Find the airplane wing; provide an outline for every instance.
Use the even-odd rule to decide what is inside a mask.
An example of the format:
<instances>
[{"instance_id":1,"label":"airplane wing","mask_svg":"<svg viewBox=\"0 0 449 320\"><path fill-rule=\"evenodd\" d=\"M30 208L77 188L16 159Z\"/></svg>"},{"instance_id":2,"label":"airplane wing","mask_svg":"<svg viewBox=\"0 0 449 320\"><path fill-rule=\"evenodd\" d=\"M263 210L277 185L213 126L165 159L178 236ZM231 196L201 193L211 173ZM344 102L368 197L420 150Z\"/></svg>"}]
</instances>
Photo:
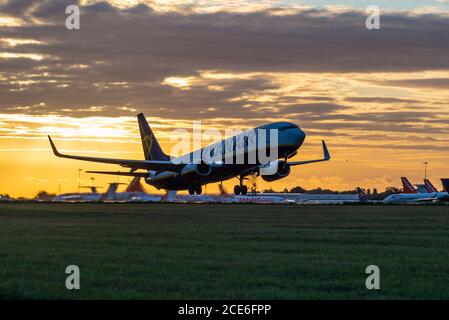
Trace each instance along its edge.
<instances>
[{"instance_id":1,"label":"airplane wing","mask_svg":"<svg viewBox=\"0 0 449 320\"><path fill-rule=\"evenodd\" d=\"M111 171L86 171L86 173L101 174L112 175L123 176L138 177L142 178L146 178L149 176L147 172L129 172Z\"/></svg>"},{"instance_id":2,"label":"airplane wing","mask_svg":"<svg viewBox=\"0 0 449 320\"><path fill-rule=\"evenodd\" d=\"M415 200L415 202L419 203L422 202L431 202L438 201L440 200L436 197L431 197L427 198L423 198Z\"/></svg>"},{"instance_id":3,"label":"airplane wing","mask_svg":"<svg viewBox=\"0 0 449 320\"><path fill-rule=\"evenodd\" d=\"M170 161L148 160L132 160L109 158L104 158L83 156L69 155L60 153L57 149L50 136L48 136L53 152L57 157L86 161L119 165L123 167L127 167L133 170L142 169L158 171L163 171L168 170L177 172L183 168L186 164L175 164Z\"/></svg>"},{"instance_id":4,"label":"airplane wing","mask_svg":"<svg viewBox=\"0 0 449 320\"><path fill-rule=\"evenodd\" d=\"M292 166L309 164L312 163L321 162L330 160L330 155L326 144L324 140L322 141L323 153L323 158L321 159L312 160L300 161L288 162L288 164Z\"/></svg>"}]
</instances>

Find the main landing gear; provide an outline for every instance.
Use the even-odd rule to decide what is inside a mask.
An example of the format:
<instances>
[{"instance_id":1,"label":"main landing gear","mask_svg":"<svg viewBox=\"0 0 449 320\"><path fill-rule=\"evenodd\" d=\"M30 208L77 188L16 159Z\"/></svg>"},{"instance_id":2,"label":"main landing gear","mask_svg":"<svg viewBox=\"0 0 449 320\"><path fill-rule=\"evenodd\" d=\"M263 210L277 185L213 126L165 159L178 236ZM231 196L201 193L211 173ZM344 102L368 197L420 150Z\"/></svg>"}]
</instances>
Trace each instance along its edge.
<instances>
[{"instance_id":1,"label":"main landing gear","mask_svg":"<svg viewBox=\"0 0 449 320\"><path fill-rule=\"evenodd\" d=\"M194 195L196 193L198 195L200 195L202 192L202 188L199 184L199 186L197 186L193 188L193 187L188 189L188 191L190 195Z\"/></svg>"},{"instance_id":2,"label":"main landing gear","mask_svg":"<svg viewBox=\"0 0 449 320\"><path fill-rule=\"evenodd\" d=\"M248 189L247 186L243 185L243 181L245 178L244 179L241 175L239 178L239 185L236 185L234 188L234 194L236 195L243 194L241 195L246 195L248 193Z\"/></svg>"}]
</instances>

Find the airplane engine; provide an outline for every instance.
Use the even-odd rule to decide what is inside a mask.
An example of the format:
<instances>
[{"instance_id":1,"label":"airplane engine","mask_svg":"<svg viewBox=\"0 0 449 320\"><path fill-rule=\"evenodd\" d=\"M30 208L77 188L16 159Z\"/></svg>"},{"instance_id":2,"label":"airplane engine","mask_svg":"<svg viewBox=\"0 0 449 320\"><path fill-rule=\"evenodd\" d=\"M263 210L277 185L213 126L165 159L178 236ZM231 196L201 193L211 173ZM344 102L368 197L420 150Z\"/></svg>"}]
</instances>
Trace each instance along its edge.
<instances>
[{"instance_id":1,"label":"airplane engine","mask_svg":"<svg viewBox=\"0 0 449 320\"><path fill-rule=\"evenodd\" d=\"M278 180L284 178L290 174L290 169L291 169L290 165L286 162L282 160L281 160L274 162L270 163L270 167L269 170L275 171L275 173L270 175L265 175L261 172L262 179L268 182L270 182ZM275 167L271 167L273 166L277 166L277 168Z\"/></svg>"},{"instance_id":2,"label":"airplane engine","mask_svg":"<svg viewBox=\"0 0 449 320\"><path fill-rule=\"evenodd\" d=\"M211 172L211 166L203 162L199 164L188 164L182 169L181 174L182 175L188 175L194 173L195 173L200 176L208 176Z\"/></svg>"}]
</instances>

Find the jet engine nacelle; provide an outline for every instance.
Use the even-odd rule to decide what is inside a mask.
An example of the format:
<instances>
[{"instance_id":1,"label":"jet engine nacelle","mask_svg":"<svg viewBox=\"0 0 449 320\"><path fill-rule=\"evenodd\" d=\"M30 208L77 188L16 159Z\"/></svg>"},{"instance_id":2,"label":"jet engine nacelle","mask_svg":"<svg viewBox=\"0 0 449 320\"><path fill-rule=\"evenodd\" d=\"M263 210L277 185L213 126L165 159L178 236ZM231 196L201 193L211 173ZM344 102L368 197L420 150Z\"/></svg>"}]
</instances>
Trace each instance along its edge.
<instances>
[{"instance_id":1,"label":"jet engine nacelle","mask_svg":"<svg viewBox=\"0 0 449 320\"><path fill-rule=\"evenodd\" d=\"M278 161L271 162L268 166L260 170L260 174L261 174L263 180L270 182L284 178L290 174L290 165L286 162L282 160L278 160ZM268 174L264 174L264 172L273 172L275 173Z\"/></svg>"},{"instance_id":2,"label":"jet engine nacelle","mask_svg":"<svg viewBox=\"0 0 449 320\"><path fill-rule=\"evenodd\" d=\"M206 176L210 175L211 171L211 166L203 162L199 164L195 164L191 163L186 165L181 171L181 175L188 175L194 173L201 176Z\"/></svg>"}]
</instances>

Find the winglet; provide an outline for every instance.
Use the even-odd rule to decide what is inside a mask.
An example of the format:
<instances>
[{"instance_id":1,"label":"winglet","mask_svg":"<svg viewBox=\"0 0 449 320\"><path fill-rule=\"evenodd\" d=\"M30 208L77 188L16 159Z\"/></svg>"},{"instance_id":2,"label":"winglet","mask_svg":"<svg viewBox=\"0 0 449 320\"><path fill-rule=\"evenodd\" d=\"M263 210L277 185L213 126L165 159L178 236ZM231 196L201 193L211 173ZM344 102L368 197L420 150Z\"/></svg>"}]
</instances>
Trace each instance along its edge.
<instances>
[{"instance_id":1,"label":"winglet","mask_svg":"<svg viewBox=\"0 0 449 320\"><path fill-rule=\"evenodd\" d=\"M325 161L326 160L330 160L330 158L331 158L326 144L324 140L322 140L323 152Z\"/></svg>"},{"instance_id":2,"label":"winglet","mask_svg":"<svg viewBox=\"0 0 449 320\"><path fill-rule=\"evenodd\" d=\"M324 140L322 140L323 154L323 158L321 159L314 160L298 161L292 162L288 162L288 164L292 166L309 164L314 163L326 161L330 160L330 158L331 158L326 144Z\"/></svg>"},{"instance_id":3,"label":"winglet","mask_svg":"<svg viewBox=\"0 0 449 320\"><path fill-rule=\"evenodd\" d=\"M52 148L53 152L56 156L60 157L61 155L58 151L49 134L48 137L48 138Z\"/></svg>"}]
</instances>

